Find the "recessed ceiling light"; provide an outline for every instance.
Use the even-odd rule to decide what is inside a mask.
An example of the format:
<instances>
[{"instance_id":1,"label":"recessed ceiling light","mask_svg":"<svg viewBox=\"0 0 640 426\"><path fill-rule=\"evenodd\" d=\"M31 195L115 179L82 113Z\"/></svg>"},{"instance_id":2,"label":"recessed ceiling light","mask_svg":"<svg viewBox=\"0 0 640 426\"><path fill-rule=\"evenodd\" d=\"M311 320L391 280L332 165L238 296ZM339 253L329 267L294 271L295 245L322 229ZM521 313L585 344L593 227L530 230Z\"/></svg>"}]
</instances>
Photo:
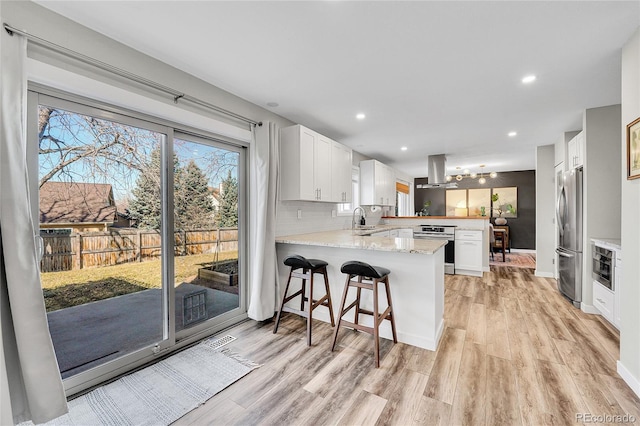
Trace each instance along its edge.
<instances>
[{"instance_id":1,"label":"recessed ceiling light","mask_svg":"<svg viewBox=\"0 0 640 426\"><path fill-rule=\"evenodd\" d=\"M267 104L266 105L270 107L277 107L280 105L276 102L267 102Z\"/></svg>"},{"instance_id":2,"label":"recessed ceiling light","mask_svg":"<svg viewBox=\"0 0 640 426\"><path fill-rule=\"evenodd\" d=\"M406 151L408 148L405 146L401 147L402 152L403 151Z\"/></svg>"},{"instance_id":3,"label":"recessed ceiling light","mask_svg":"<svg viewBox=\"0 0 640 426\"><path fill-rule=\"evenodd\" d=\"M536 76L534 75L528 75L523 78L522 79L522 83L524 83L526 84L534 82L536 80Z\"/></svg>"},{"instance_id":4,"label":"recessed ceiling light","mask_svg":"<svg viewBox=\"0 0 640 426\"><path fill-rule=\"evenodd\" d=\"M508 136L511 137L515 137L517 134L517 132L513 131L512 131L508 133Z\"/></svg>"},{"instance_id":5,"label":"recessed ceiling light","mask_svg":"<svg viewBox=\"0 0 640 426\"><path fill-rule=\"evenodd\" d=\"M358 113L356 116L356 117L358 120L362 120L366 117L364 113Z\"/></svg>"}]
</instances>

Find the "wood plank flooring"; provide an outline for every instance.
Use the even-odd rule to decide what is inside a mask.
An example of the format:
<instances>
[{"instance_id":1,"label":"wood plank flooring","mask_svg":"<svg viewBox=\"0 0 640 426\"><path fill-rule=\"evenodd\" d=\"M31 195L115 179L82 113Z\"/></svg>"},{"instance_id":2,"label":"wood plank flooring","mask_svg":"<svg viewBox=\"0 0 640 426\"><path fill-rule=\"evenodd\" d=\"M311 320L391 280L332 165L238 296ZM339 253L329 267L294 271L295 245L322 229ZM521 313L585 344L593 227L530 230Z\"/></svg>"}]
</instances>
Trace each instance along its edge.
<instances>
[{"instance_id":1,"label":"wood plank flooring","mask_svg":"<svg viewBox=\"0 0 640 426\"><path fill-rule=\"evenodd\" d=\"M640 425L640 400L616 373L616 360L619 355L619 334L600 317L583 313L562 298L555 287L555 280L535 277L531 269L494 266L481 278L445 276L445 330L436 352L381 340L381 368L374 369L372 337L364 333L342 331L336 351L330 352L332 328L327 323L314 322L313 347L306 347L304 319L285 313L277 335L272 334L273 323L244 322L224 332L238 338L228 346L241 355L264 365L174 423L178 425L495 425L575 425L578 412L596 415L632 415Z\"/></svg>"}]
</instances>

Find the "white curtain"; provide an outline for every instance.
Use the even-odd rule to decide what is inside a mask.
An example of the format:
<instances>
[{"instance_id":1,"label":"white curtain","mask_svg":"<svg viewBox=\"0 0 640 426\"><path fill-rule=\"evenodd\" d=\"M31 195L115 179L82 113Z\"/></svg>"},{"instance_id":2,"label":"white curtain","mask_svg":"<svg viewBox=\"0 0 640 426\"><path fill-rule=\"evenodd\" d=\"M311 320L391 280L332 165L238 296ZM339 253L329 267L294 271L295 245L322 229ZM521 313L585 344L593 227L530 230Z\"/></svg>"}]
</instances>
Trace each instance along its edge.
<instances>
[{"instance_id":1,"label":"white curtain","mask_svg":"<svg viewBox=\"0 0 640 426\"><path fill-rule=\"evenodd\" d=\"M279 127L274 123L264 122L262 126L252 126L252 132L253 140L251 148L250 165L250 227L250 268L249 301L248 314L250 318L260 321L272 318L276 309L278 288L277 277L277 265L275 239L278 167L278 149Z\"/></svg>"},{"instance_id":2,"label":"white curtain","mask_svg":"<svg viewBox=\"0 0 640 426\"><path fill-rule=\"evenodd\" d=\"M38 257L35 246L35 232L30 209L26 162L26 77L24 68L26 55L26 39L18 35L10 36L4 29L0 29L1 78L0 135L0 312L2 333L0 340L0 377L1 411L0 424L5 425L30 420L39 423L53 419L67 412L65 394L50 336L40 281Z\"/></svg>"}]
</instances>

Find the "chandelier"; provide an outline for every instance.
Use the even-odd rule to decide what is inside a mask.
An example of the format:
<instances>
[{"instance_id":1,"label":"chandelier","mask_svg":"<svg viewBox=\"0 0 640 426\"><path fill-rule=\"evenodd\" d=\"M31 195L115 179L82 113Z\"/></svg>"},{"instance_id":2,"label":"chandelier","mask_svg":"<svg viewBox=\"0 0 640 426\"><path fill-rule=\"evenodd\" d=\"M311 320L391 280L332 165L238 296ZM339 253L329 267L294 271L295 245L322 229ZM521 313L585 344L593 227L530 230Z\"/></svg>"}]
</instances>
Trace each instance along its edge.
<instances>
[{"instance_id":1,"label":"chandelier","mask_svg":"<svg viewBox=\"0 0 640 426\"><path fill-rule=\"evenodd\" d=\"M484 176L484 168L487 167L483 164L479 165L480 173L471 173L469 169L462 170L461 167L456 167L456 171L458 171L458 173L455 177L450 175L446 175L446 181L450 182L454 179L457 181L461 181L466 178L476 179L479 175L478 184L486 184L486 179ZM497 172L489 172L489 177L493 178L497 177Z\"/></svg>"}]
</instances>

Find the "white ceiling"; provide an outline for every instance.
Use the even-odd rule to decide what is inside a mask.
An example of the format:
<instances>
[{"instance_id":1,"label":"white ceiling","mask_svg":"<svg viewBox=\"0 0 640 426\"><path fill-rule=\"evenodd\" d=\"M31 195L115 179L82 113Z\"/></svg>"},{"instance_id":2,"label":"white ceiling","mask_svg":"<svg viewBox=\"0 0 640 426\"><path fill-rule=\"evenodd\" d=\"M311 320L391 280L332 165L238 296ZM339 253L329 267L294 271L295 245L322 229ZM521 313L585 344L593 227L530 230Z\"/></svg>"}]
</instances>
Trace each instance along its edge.
<instances>
[{"instance_id":1,"label":"white ceiling","mask_svg":"<svg viewBox=\"0 0 640 426\"><path fill-rule=\"evenodd\" d=\"M282 2L154 1L36 1L43 6L298 123L311 128L414 177L427 176L427 155L447 153L447 166L477 167L481 162L494 171L535 169L535 147L554 143L564 131L581 130L583 109L620 103L620 49L640 24L640 1L435 2L321 1ZM521 83L522 76L535 73L537 81L527 86ZM363 111L367 119L358 122L354 115ZM512 130L519 132L514 139L506 135ZM268 107L267 102L277 102L279 107Z\"/></svg>"}]
</instances>

